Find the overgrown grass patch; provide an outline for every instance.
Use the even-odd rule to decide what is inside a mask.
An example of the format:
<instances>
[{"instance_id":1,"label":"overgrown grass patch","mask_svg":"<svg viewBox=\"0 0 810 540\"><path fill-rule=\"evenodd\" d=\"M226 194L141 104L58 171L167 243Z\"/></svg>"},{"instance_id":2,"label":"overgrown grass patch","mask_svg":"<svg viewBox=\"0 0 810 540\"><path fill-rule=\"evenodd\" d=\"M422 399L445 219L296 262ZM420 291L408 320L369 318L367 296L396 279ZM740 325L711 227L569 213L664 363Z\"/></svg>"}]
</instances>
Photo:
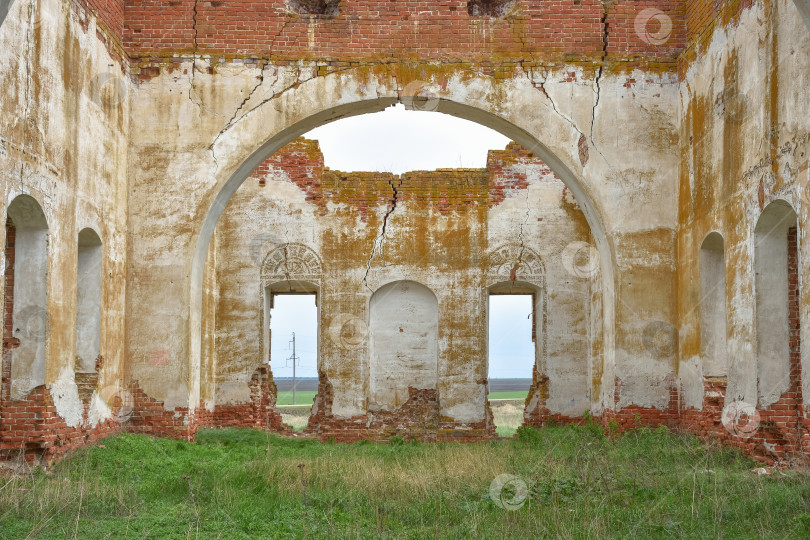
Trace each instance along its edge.
<instances>
[{"instance_id":1,"label":"overgrown grass patch","mask_svg":"<svg viewBox=\"0 0 810 540\"><path fill-rule=\"evenodd\" d=\"M807 474L789 470L761 476L751 472L758 465L735 450L710 448L694 438L657 430L639 430L614 438L606 438L598 428L567 426L539 430L520 428L515 439L472 444L322 444L312 440L286 439L255 430L202 430L194 444L127 434L104 440L99 446L80 451L55 466L51 471L0 479L0 538L246 538L255 536L278 538L330 537L395 538L659 537L787 538L810 535L810 485ZM512 512L498 507L489 495L492 479L506 472L527 485L526 503Z\"/></svg>"}]
</instances>

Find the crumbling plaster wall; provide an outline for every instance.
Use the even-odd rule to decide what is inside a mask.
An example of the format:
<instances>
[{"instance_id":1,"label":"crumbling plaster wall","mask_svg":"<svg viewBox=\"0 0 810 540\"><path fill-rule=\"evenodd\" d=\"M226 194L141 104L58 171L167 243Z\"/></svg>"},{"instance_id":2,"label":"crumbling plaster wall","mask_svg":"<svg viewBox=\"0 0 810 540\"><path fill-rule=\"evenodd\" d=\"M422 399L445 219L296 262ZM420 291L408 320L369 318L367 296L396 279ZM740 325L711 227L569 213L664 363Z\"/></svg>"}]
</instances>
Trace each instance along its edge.
<instances>
[{"instance_id":1,"label":"crumbling plaster wall","mask_svg":"<svg viewBox=\"0 0 810 540\"><path fill-rule=\"evenodd\" d=\"M808 217L810 173L810 117L807 113L810 100L810 33L792 0L757 2L743 10L729 4L718 17L717 24L684 55L681 89L680 151L682 156L679 213L679 380L683 389L682 408L702 409L705 396L700 351L700 302L699 251L705 236L716 230L725 240L725 251L728 377L725 404L738 400L754 405L758 404L756 298L755 260L755 228L764 208L773 201L786 200L798 214L801 283L807 282L808 243L802 228ZM806 407L810 388L809 354L806 345L802 351L803 393ZM810 304L806 287L801 287L801 334L807 335Z\"/></svg>"},{"instance_id":2,"label":"crumbling plaster wall","mask_svg":"<svg viewBox=\"0 0 810 540\"><path fill-rule=\"evenodd\" d=\"M125 329L124 317L127 198L128 82L115 44L97 33L97 20L82 5L70 2L43 2L15 0L0 28L0 141L0 177L3 189L0 203L4 209L20 194L30 195L42 206L47 222L47 309L45 381L58 413L72 429L85 421L92 426L112 416L108 402L123 386ZM87 226L97 232L103 243L102 309L100 351L104 361L97 390L87 411L82 408L74 378L77 265L78 232ZM27 276L17 275L18 282Z\"/></svg>"}]
</instances>

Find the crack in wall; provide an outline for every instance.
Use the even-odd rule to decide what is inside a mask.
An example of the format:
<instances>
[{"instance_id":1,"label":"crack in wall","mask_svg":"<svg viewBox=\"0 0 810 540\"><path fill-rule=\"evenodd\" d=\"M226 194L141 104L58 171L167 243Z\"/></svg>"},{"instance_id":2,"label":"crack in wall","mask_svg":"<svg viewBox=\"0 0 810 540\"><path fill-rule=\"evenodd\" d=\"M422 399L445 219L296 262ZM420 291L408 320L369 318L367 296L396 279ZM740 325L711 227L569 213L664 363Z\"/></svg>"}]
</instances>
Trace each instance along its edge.
<instances>
[{"instance_id":1,"label":"crack in wall","mask_svg":"<svg viewBox=\"0 0 810 540\"><path fill-rule=\"evenodd\" d=\"M197 26L198 8L198 0L195 0L192 9L193 40L192 62L190 84L188 95L190 101L196 105L201 109L201 103L196 102L192 97L192 92L194 88L196 69L196 64L198 48L198 30Z\"/></svg>"},{"instance_id":2,"label":"crack in wall","mask_svg":"<svg viewBox=\"0 0 810 540\"><path fill-rule=\"evenodd\" d=\"M284 227L284 239L285 245L283 250L284 258L284 273L288 288L289 292L292 292L292 286L290 277L289 262L288 249L290 244L289 227L288 228L289 222L290 212L285 213L283 221Z\"/></svg>"},{"instance_id":3,"label":"crack in wall","mask_svg":"<svg viewBox=\"0 0 810 540\"><path fill-rule=\"evenodd\" d=\"M252 98L254 94L264 82L264 70L267 65L263 63L259 67L260 71L258 76L259 82L252 88L248 94L242 101L237 108L232 116L228 121L225 129L233 125L239 113L248 102Z\"/></svg>"},{"instance_id":4,"label":"crack in wall","mask_svg":"<svg viewBox=\"0 0 810 540\"><path fill-rule=\"evenodd\" d=\"M262 67L261 81L254 88L246 99L239 106L229 122L220 130L209 147L218 170L218 163L215 151L215 146L224 133L239 121L259 109L267 103L279 97L292 89L296 88L302 84L315 79L323 75L319 75L316 70L315 74L305 79L301 79L301 66L296 66L296 77L292 83L267 97L240 116L238 115L239 111L243 109L252 96L262 85L264 81L264 69L269 65L265 62ZM329 72L329 74L332 74L350 71L356 67L350 66ZM275 80L271 83L271 87L277 83L279 79L278 69L277 68Z\"/></svg>"},{"instance_id":5,"label":"crack in wall","mask_svg":"<svg viewBox=\"0 0 810 540\"><path fill-rule=\"evenodd\" d=\"M530 186L527 186L525 190L525 203L526 203L524 220L520 224L518 236L520 245L520 249L518 253L518 257L516 269L519 270L522 264L523 256L526 247L524 233L524 228L528 225L531 209L529 195Z\"/></svg>"},{"instance_id":6,"label":"crack in wall","mask_svg":"<svg viewBox=\"0 0 810 540\"><path fill-rule=\"evenodd\" d=\"M607 22L608 12L608 5L603 4L604 10L601 22L603 26L602 41L603 45L602 50L602 60L594 79L594 84L596 95L592 110L592 114L590 130L590 141L594 148L604 157L594 142L594 130L596 113L601 97L601 81L607 60L608 50L609 26Z\"/></svg>"},{"instance_id":7,"label":"crack in wall","mask_svg":"<svg viewBox=\"0 0 810 540\"><path fill-rule=\"evenodd\" d=\"M383 256L382 246L386 232L388 219L395 210L397 205L399 192L397 187L401 186L402 180L393 179L388 182L392 190L392 197L388 202L388 208L385 215L384 215L380 234L375 239L370 256L366 264L366 271L362 280L364 285L373 293L372 289L368 286L367 281L368 276L375 253L379 251L381 256Z\"/></svg>"},{"instance_id":8,"label":"crack in wall","mask_svg":"<svg viewBox=\"0 0 810 540\"><path fill-rule=\"evenodd\" d=\"M555 102L545 88L545 84L548 79L548 73L544 73L542 82L538 83L533 80L530 73L526 74L533 87L541 91L548 100L551 105L554 112L572 126L580 135L584 137L584 133L580 130L574 121L559 110Z\"/></svg>"},{"instance_id":9,"label":"crack in wall","mask_svg":"<svg viewBox=\"0 0 810 540\"><path fill-rule=\"evenodd\" d=\"M215 170L219 169L218 161L215 150L215 146L218 141L225 132L236 123L239 113L247 104L256 92L264 83L264 71L267 66L266 62L260 65L259 81L250 91L238 106L233 114L224 127L218 133L209 147L215 164ZM278 77L271 83L274 84L278 81Z\"/></svg>"}]
</instances>

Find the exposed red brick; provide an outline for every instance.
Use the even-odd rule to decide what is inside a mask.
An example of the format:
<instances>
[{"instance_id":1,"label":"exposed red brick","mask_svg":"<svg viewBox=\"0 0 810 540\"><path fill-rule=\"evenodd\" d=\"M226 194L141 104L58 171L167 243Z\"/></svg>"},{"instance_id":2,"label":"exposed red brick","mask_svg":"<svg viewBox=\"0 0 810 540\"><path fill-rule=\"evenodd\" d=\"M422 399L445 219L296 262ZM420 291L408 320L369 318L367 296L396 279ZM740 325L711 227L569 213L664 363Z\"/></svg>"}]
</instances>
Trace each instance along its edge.
<instances>
[{"instance_id":1,"label":"exposed red brick","mask_svg":"<svg viewBox=\"0 0 810 540\"><path fill-rule=\"evenodd\" d=\"M277 390L268 365L262 365L255 370L248 384L251 392L251 401L247 403L228 405L216 405L211 413L201 407L197 415L199 427L252 427L285 434L292 434L292 427L283 424L280 413L276 409Z\"/></svg>"},{"instance_id":2,"label":"exposed red brick","mask_svg":"<svg viewBox=\"0 0 810 540\"><path fill-rule=\"evenodd\" d=\"M606 13L600 0L570 0L516 1L512 9L492 11L503 16L471 14L467 0L447 0L429 3L346 0L340 2L339 9L319 14L317 9L288 11L288 0L273 0L259 3L242 0L211 2L188 0L126 0L123 41L132 56L175 53L270 55L279 59L309 58L327 62L384 59L394 51L399 57L447 61L469 61L496 64L505 60L544 57L601 59L605 53L616 59L642 58L660 62L675 59L685 44L684 0L616 0ZM660 10L672 21L672 29L663 43L651 43L636 31L636 16L648 7Z\"/></svg>"},{"instance_id":3,"label":"exposed red brick","mask_svg":"<svg viewBox=\"0 0 810 540\"><path fill-rule=\"evenodd\" d=\"M22 457L28 462L34 464L47 465L71 451L120 431L122 426L114 419L109 419L94 426L90 425L87 418L88 406L84 408L82 423L76 427L69 427L56 411L50 392L45 386L37 386L22 400L13 400L4 399L0 407L0 459L13 459Z\"/></svg>"}]
</instances>

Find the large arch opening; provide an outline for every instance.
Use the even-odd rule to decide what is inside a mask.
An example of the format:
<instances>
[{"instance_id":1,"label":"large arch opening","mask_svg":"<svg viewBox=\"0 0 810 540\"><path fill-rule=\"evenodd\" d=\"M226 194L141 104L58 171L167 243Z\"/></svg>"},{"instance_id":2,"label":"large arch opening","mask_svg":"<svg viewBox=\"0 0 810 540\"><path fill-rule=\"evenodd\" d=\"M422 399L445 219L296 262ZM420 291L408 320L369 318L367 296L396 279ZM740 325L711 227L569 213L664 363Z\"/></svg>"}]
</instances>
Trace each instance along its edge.
<instances>
[{"instance_id":1,"label":"large arch opening","mask_svg":"<svg viewBox=\"0 0 810 540\"><path fill-rule=\"evenodd\" d=\"M612 380L612 372L609 366L612 361L613 279L611 250L597 211L581 182L560 160L528 133L496 115L471 106L447 100L438 100L437 110L487 126L520 143L544 161L565 184L570 198L576 198L600 254L602 295L600 320L606 329L599 353L600 362L586 378L595 381L595 385L585 393L592 403L591 410L598 410L602 402L602 394L611 391L610 387L601 384L602 380ZM191 269L192 290L190 319L191 335L190 350L191 386L192 404L200 381L194 379L199 364L201 315L199 307L202 301L201 286L206 255L213 231L229 200L239 186L266 160L283 146L314 127L344 117L378 111L396 102L389 97L342 105L314 114L272 137L240 165L218 193L205 219L200 235ZM337 335L348 326L361 333L369 318L353 306L353 301L347 301L345 311L335 318L323 321L325 329L332 336L337 325ZM360 358L368 354L368 345L362 337L357 343L341 339L341 347L359 351L358 361L369 362ZM369 404L355 400L351 403L338 403L343 413L348 416ZM469 411L469 408L455 407L453 414L462 409L469 419L478 419L483 411ZM440 393L452 402L453 390L446 388ZM481 388L482 409L485 399L485 390Z\"/></svg>"}]
</instances>

